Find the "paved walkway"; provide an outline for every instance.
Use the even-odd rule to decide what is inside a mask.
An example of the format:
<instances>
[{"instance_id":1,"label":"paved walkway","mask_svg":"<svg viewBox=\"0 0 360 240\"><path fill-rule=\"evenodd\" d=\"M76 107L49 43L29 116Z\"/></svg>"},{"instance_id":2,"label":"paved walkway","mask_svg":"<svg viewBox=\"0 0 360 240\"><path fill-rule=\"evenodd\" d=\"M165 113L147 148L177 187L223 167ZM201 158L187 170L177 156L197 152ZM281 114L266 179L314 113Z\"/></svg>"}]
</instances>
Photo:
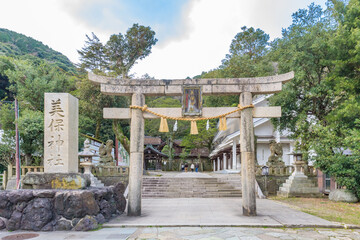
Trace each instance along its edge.
<instances>
[{"instance_id":1,"label":"paved walkway","mask_svg":"<svg viewBox=\"0 0 360 240\"><path fill-rule=\"evenodd\" d=\"M242 215L242 198L172 198L168 199L160 198L158 199L142 199L142 215L138 217L128 217L125 213L105 224L104 227L139 227L148 226L175 227L194 226L198 227L219 226L224 227L228 226L275 227L328 227L339 228L344 226L337 223L333 223L317 217L287 207L271 200L263 199L257 199L257 210L258 216L254 217L247 217Z\"/></svg>"},{"instance_id":2,"label":"paved walkway","mask_svg":"<svg viewBox=\"0 0 360 240\"><path fill-rule=\"evenodd\" d=\"M0 238L5 240L5 237L14 237L7 239L25 239L23 238L15 238L15 235L28 234L35 234L39 236L30 239L39 240L61 240L65 239L70 240L92 240L115 239L119 240L126 239L162 239L173 240L177 239L192 240L222 240L220 239L233 240L243 239L250 240L264 240L287 239L314 239L318 240L323 239L344 239L342 240L360 239L360 229L347 229L307 228L294 229L272 228L255 228L233 227L171 227L164 228L156 227L148 228L104 228L96 231L86 232L26 232L16 231L14 232L0 231Z\"/></svg>"}]
</instances>

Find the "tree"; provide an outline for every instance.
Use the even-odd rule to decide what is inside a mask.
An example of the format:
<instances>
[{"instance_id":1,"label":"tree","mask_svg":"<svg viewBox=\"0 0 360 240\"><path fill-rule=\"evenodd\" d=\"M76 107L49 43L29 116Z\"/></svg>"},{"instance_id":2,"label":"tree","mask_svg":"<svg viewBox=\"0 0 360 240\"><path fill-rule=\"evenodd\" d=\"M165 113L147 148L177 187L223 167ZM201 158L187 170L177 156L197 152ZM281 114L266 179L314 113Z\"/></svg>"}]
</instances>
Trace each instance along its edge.
<instances>
[{"instance_id":1,"label":"tree","mask_svg":"<svg viewBox=\"0 0 360 240\"><path fill-rule=\"evenodd\" d=\"M237 34L232 41L230 48L230 54L228 54L226 58L229 59L236 56L247 56L251 59L258 59L266 55L270 37L264 31L260 29L256 29L256 30L252 27L248 28L244 25L241 29L242 31Z\"/></svg>"},{"instance_id":2,"label":"tree","mask_svg":"<svg viewBox=\"0 0 360 240\"><path fill-rule=\"evenodd\" d=\"M92 38L90 38L87 34L86 36L87 40L85 41L85 45L81 50L77 50L80 56L80 61L81 63L79 64L80 68L95 71L105 72L108 68L108 64L104 46L100 41L98 37L93 33L92 34Z\"/></svg>"},{"instance_id":3,"label":"tree","mask_svg":"<svg viewBox=\"0 0 360 240\"><path fill-rule=\"evenodd\" d=\"M21 102L22 106L37 111L43 111L44 107L44 92L68 92L75 89L75 81L74 77L65 72L62 72L59 68L40 59L34 59L34 61L28 60L21 60L13 59L14 67L5 71L5 73L9 80L10 84L9 89L12 93Z\"/></svg>"},{"instance_id":4,"label":"tree","mask_svg":"<svg viewBox=\"0 0 360 240\"><path fill-rule=\"evenodd\" d=\"M245 26L241 28L242 31L237 34L232 41L229 52L219 68L208 72L203 72L200 76L200 78L230 78L253 77L270 75L274 74L274 68L267 56L269 42L269 35L260 29L248 28ZM239 96L206 96L204 99L204 106L213 107L222 107L237 106L239 102Z\"/></svg>"},{"instance_id":5,"label":"tree","mask_svg":"<svg viewBox=\"0 0 360 240\"><path fill-rule=\"evenodd\" d=\"M143 59L151 53L151 48L158 41L155 37L155 33L150 27L146 27L136 24L129 28L124 36L122 33L112 35L104 46L93 32L91 39L88 35L84 47L78 51L81 57L81 66L83 70L87 69L93 71L97 74L103 75L120 76L124 78L128 78L131 67L135 64L137 60ZM100 138L101 127L105 122L102 117L102 109L105 107L128 107L129 103L129 99L125 97L107 96L101 93L98 86L88 80L86 76L79 79L76 93L80 100L80 111L89 119L94 119L96 123L95 137ZM129 152L129 142L128 138L129 134L127 121L113 120L111 125L116 137L121 143Z\"/></svg>"},{"instance_id":6,"label":"tree","mask_svg":"<svg viewBox=\"0 0 360 240\"><path fill-rule=\"evenodd\" d=\"M197 121L197 125L199 134L195 135L186 135L183 139L181 143L181 147L182 146L186 147L184 148L190 151L192 149L208 148L209 152L211 151L213 144L213 139L217 131L218 131L215 120L211 120L210 122L209 120L209 128L210 129L206 130L206 122L208 121Z\"/></svg>"},{"instance_id":7,"label":"tree","mask_svg":"<svg viewBox=\"0 0 360 240\"><path fill-rule=\"evenodd\" d=\"M149 55L151 51L152 46L156 44L157 40L154 36L155 36L155 32L149 27L142 26L137 24L133 24L133 26L127 30L126 34L122 35L121 33L117 34L111 35L109 40L106 44L106 54L108 58L109 62L109 69L119 75L123 78L128 78L128 74L131 68L137 61L142 59Z\"/></svg>"},{"instance_id":8,"label":"tree","mask_svg":"<svg viewBox=\"0 0 360 240\"><path fill-rule=\"evenodd\" d=\"M334 105L331 111L326 117L326 125L322 124L317 125L314 129L318 136L313 142L313 148L316 152L314 158L316 166L335 178L337 183L352 191L359 197L360 197L360 125L359 119L360 113L360 76L359 72L360 66L360 54L358 36L360 29L360 5L358 1L349 1L347 5L342 1L334 1L329 6L332 15L337 21L336 23L337 29L334 36L330 42L335 55L334 62L334 69L327 75L333 84L333 93L336 99L336 105Z\"/></svg>"},{"instance_id":9,"label":"tree","mask_svg":"<svg viewBox=\"0 0 360 240\"><path fill-rule=\"evenodd\" d=\"M273 119L273 123L281 129L279 130L288 129L293 133L292 137L298 140L298 146L303 152L306 161L310 149L311 143L316 137L313 126L317 124L327 125L325 118L332 110L337 101L333 93L333 83L327 77L329 72L333 70L334 64L331 60L333 56L329 42L334 33L329 16L317 5L311 4L308 9L301 9L293 14L293 21L292 25L283 31L283 37L274 41L272 45L271 59L278 64L280 72L295 71L295 78L285 85L280 93L276 94L270 98L270 105L282 106L282 116L279 121Z\"/></svg>"},{"instance_id":10,"label":"tree","mask_svg":"<svg viewBox=\"0 0 360 240\"><path fill-rule=\"evenodd\" d=\"M18 121L19 130L21 143L21 149L25 156L25 160L26 166L31 165L34 155L42 156L44 141L44 116L42 112L38 111L33 111L25 109L22 113Z\"/></svg>"},{"instance_id":11,"label":"tree","mask_svg":"<svg viewBox=\"0 0 360 240\"><path fill-rule=\"evenodd\" d=\"M19 100L20 114L18 121L19 130L21 142L20 147L21 152L25 154L26 164L30 165L37 155L41 158L43 146L43 124L44 92L68 92L74 88L74 77L62 71L56 66L38 58L34 57L29 57L24 59L8 58L1 62L7 63L1 74L9 80L9 93ZM14 128L15 130L14 108L13 104L2 104L0 112L1 112L0 121L6 138L10 139L15 137Z\"/></svg>"}]
</instances>

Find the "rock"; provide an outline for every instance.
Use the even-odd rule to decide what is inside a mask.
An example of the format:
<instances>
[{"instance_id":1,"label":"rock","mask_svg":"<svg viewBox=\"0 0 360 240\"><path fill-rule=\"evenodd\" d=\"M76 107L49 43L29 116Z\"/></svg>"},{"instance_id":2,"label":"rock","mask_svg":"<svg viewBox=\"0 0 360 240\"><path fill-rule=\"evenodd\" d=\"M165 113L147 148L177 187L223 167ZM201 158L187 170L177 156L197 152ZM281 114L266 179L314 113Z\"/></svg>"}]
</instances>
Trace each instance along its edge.
<instances>
[{"instance_id":1,"label":"rock","mask_svg":"<svg viewBox=\"0 0 360 240\"><path fill-rule=\"evenodd\" d=\"M7 197L11 203L16 204L16 203L21 201L23 202L27 202L33 198L33 194L31 190L12 190L14 191L10 191L7 193Z\"/></svg>"},{"instance_id":2,"label":"rock","mask_svg":"<svg viewBox=\"0 0 360 240\"><path fill-rule=\"evenodd\" d=\"M54 223L55 225L54 221L51 221L45 225L41 230L42 231L53 231L54 229Z\"/></svg>"},{"instance_id":3,"label":"rock","mask_svg":"<svg viewBox=\"0 0 360 240\"><path fill-rule=\"evenodd\" d=\"M119 212L122 213L125 211L126 205L126 200L124 196L120 196L122 197L115 199L116 201L116 207Z\"/></svg>"},{"instance_id":4,"label":"rock","mask_svg":"<svg viewBox=\"0 0 360 240\"><path fill-rule=\"evenodd\" d=\"M8 207L9 203L8 204L7 192L5 191L0 191L0 209Z\"/></svg>"},{"instance_id":5,"label":"rock","mask_svg":"<svg viewBox=\"0 0 360 240\"><path fill-rule=\"evenodd\" d=\"M104 224L106 221L105 217L100 213L99 214L95 216L95 218L99 225L100 224Z\"/></svg>"},{"instance_id":6,"label":"rock","mask_svg":"<svg viewBox=\"0 0 360 240\"><path fill-rule=\"evenodd\" d=\"M98 201L102 201L100 200L104 199L108 201L113 197L113 193L112 188L104 188L102 189L93 189L92 191L94 195L96 200Z\"/></svg>"},{"instance_id":7,"label":"rock","mask_svg":"<svg viewBox=\"0 0 360 240\"><path fill-rule=\"evenodd\" d=\"M57 214L61 215L69 219L75 218L79 218L83 217L87 215L97 215L100 209L94 197L94 194L90 191L72 191L70 192L66 192L62 194L56 194L55 199L55 207Z\"/></svg>"},{"instance_id":8,"label":"rock","mask_svg":"<svg viewBox=\"0 0 360 240\"><path fill-rule=\"evenodd\" d=\"M109 202L104 199L102 200L101 201L99 205L101 210L100 209L101 214L105 217L105 219L109 220L111 218L113 211L111 205L110 206Z\"/></svg>"},{"instance_id":9,"label":"rock","mask_svg":"<svg viewBox=\"0 0 360 240\"><path fill-rule=\"evenodd\" d=\"M76 224L82 219L80 218L76 218L72 219L72 225L74 226L78 225Z\"/></svg>"},{"instance_id":10,"label":"rock","mask_svg":"<svg viewBox=\"0 0 360 240\"><path fill-rule=\"evenodd\" d=\"M45 190L34 190L33 193L34 197L43 198L53 198L55 196L56 190L51 190L47 189Z\"/></svg>"},{"instance_id":11,"label":"rock","mask_svg":"<svg viewBox=\"0 0 360 240\"><path fill-rule=\"evenodd\" d=\"M4 229L5 227L6 229L6 225L5 221L1 218L0 219L0 230Z\"/></svg>"},{"instance_id":12,"label":"rock","mask_svg":"<svg viewBox=\"0 0 360 240\"><path fill-rule=\"evenodd\" d=\"M59 231L68 231L72 229L72 221L68 220L64 218L61 218L61 219L57 221L56 225L54 226L54 230Z\"/></svg>"},{"instance_id":13,"label":"rock","mask_svg":"<svg viewBox=\"0 0 360 240\"><path fill-rule=\"evenodd\" d=\"M124 212L126 205L126 200L123 194L124 194L125 188L124 184L120 183L119 183L113 187L114 197L114 199L116 203L117 210L122 213L123 212Z\"/></svg>"},{"instance_id":14,"label":"rock","mask_svg":"<svg viewBox=\"0 0 360 240\"><path fill-rule=\"evenodd\" d=\"M0 217L3 217L9 219L11 217L12 213L12 212L11 208L1 208L0 211Z\"/></svg>"},{"instance_id":15,"label":"rock","mask_svg":"<svg viewBox=\"0 0 360 240\"><path fill-rule=\"evenodd\" d=\"M7 230L10 231L18 230L20 227L21 220L22 216L22 213L18 211L14 211L11 215L11 217L8 221L6 227Z\"/></svg>"},{"instance_id":16,"label":"rock","mask_svg":"<svg viewBox=\"0 0 360 240\"><path fill-rule=\"evenodd\" d=\"M24 211L23 210L27 205L27 203L25 202L18 202L15 207L16 210L20 212Z\"/></svg>"},{"instance_id":17,"label":"rock","mask_svg":"<svg viewBox=\"0 0 360 240\"><path fill-rule=\"evenodd\" d=\"M329 195L329 200L339 202L355 203L359 201L358 200L354 193L346 189L334 189L336 190L332 190Z\"/></svg>"},{"instance_id":18,"label":"rock","mask_svg":"<svg viewBox=\"0 0 360 240\"><path fill-rule=\"evenodd\" d=\"M124 193L126 188L125 189L125 185L120 182L116 184L112 189L114 194L116 194L118 196L123 196Z\"/></svg>"},{"instance_id":19,"label":"rock","mask_svg":"<svg viewBox=\"0 0 360 240\"><path fill-rule=\"evenodd\" d=\"M88 216L86 216L80 220L77 224L73 229L73 230L78 231L86 231L93 230L98 228L98 224L96 219L92 216L86 215Z\"/></svg>"},{"instance_id":20,"label":"rock","mask_svg":"<svg viewBox=\"0 0 360 240\"><path fill-rule=\"evenodd\" d=\"M52 220L53 216L53 205L50 199L46 198L36 198L29 202L27 206L24 210L23 212L23 216L21 222L21 228L25 230L33 230L37 231L41 230L44 226Z\"/></svg>"}]
</instances>

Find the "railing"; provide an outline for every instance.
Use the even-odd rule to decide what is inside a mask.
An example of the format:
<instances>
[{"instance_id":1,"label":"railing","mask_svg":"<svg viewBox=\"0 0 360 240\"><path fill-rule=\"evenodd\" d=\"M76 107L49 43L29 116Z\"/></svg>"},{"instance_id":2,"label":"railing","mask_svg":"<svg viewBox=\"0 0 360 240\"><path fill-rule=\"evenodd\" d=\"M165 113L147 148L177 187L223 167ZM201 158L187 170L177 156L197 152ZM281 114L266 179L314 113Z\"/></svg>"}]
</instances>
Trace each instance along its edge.
<instances>
[{"instance_id":1,"label":"railing","mask_svg":"<svg viewBox=\"0 0 360 240\"><path fill-rule=\"evenodd\" d=\"M25 176L27 172L44 172L44 167L42 166L21 166L21 176ZM11 177L16 175L16 167L10 164L9 166L8 164L8 178L12 178Z\"/></svg>"},{"instance_id":2,"label":"railing","mask_svg":"<svg viewBox=\"0 0 360 240\"><path fill-rule=\"evenodd\" d=\"M129 172L129 168L128 167L120 166L96 166L92 168L92 173L96 176L117 176L128 175Z\"/></svg>"},{"instance_id":3,"label":"railing","mask_svg":"<svg viewBox=\"0 0 360 240\"><path fill-rule=\"evenodd\" d=\"M268 169L269 167L268 175L283 176L288 176L292 174L295 169L294 170L294 166L269 166ZM305 175L310 176L315 176L317 175L316 170L313 166L303 166L303 168ZM264 166L258 166L256 169L256 175L262 175L262 167Z\"/></svg>"}]
</instances>

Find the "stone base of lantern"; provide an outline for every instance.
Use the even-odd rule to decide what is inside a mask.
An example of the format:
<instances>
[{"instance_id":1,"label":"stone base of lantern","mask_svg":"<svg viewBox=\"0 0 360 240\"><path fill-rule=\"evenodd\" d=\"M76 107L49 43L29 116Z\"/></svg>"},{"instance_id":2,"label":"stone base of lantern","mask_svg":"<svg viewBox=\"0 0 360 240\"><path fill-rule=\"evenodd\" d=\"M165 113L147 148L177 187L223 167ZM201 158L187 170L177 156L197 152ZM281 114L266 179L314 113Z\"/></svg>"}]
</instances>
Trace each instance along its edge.
<instances>
[{"instance_id":1,"label":"stone base of lantern","mask_svg":"<svg viewBox=\"0 0 360 240\"><path fill-rule=\"evenodd\" d=\"M315 183L311 180L303 173L303 169L304 163L303 161L296 161L295 164L295 170L291 176L280 187L278 192L277 193L278 196L283 197L321 197L322 195L319 191L319 190Z\"/></svg>"},{"instance_id":2,"label":"stone base of lantern","mask_svg":"<svg viewBox=\"0 0 360 240\"><path fill-rule=\"evenodd\" d=\"M84 174L89 176L90 178L90 186L93 187L104 187L104 184L92 174L91 170L93 165L91 162L84 162L79 164L84 167Z\"/></svg>"}]
</instances>

